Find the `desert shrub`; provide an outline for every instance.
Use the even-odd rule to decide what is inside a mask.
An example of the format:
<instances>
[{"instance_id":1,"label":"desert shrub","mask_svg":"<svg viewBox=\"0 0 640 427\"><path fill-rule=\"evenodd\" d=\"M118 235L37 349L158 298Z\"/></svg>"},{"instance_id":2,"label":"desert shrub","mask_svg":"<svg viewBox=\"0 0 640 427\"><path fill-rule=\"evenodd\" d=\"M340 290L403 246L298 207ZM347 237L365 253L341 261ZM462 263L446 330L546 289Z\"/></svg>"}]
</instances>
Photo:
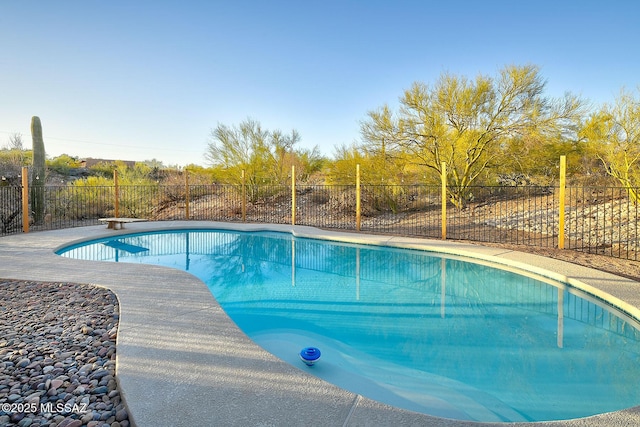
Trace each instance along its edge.
<instances>
[{"instance_id":1,"label":"desert shrub","mask_svg":"<svg viewBox=\"0 0 640 427\"><path fill-rule=\"evenodd\" d=\"M80 167L80 161L76 158L64 154L52 159L46 161L47 168L50 170L66 176L70 174L72 170Z\"/></svg>"},{"instance_id":2,"label":"desert shrub","mask_svg":"<svg viewBox=\"0 0 640 427\"><path fill-rule=\"evenodd\" d=\"M48 198L47 209L56 219L78 219L95 218L105 216L109 216L113 209L113 183L108 179L101 177L88 177L63 186L51 187L49 191L52 193Z\"/></svg>"}]
</instances>

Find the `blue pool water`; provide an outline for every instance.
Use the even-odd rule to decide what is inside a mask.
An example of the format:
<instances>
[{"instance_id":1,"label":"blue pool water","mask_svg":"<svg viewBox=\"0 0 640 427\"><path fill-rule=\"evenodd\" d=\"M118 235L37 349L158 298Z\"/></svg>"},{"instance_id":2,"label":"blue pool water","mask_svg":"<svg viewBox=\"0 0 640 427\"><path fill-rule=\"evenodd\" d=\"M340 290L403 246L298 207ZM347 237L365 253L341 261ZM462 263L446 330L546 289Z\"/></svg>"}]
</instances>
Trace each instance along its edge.
<instances>
[{"instance_id":1,"label":"blue pool water","mask_svg":"<svg viewBox=\"0 0 640 427\"><path fill-rule=\"evenodd\" d=\"M191 230L127 235L98 240L58 251L61 256L81 259L155 264L187 270L204 281L225 311L248 336L271 353L301 369L351 391L394 406L441 417L480 421L538 421L576 418L640 405L640 334L636 321L595 299L561 283L527 273L511 271L484 262L428 252L297 238L285 233ZM299 360L300 349L310 346L319 348L323 355L317 364L309 368Z\"/></svg>"}]
</instances>

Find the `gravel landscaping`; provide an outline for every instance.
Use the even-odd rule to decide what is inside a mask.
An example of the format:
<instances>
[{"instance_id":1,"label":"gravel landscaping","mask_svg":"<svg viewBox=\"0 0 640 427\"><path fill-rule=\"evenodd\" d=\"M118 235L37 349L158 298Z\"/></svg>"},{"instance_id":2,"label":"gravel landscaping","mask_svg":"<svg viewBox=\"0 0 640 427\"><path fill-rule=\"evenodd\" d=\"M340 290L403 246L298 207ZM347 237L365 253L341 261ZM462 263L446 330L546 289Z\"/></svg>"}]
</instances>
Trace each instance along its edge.
<instances>
[{"instance_id":1,"label":"gravel landscaping","mask_svg":"<svg viewBox=\"0 0 640 427\"><path fill-rule=\"evenodd\" d=\"M130 425L126 408L122 402L115 377L116 359L116 343L119 315L118 302L114 294L104 288L67 283L42 283L15 281L0 279L0 408L0 426L101 427L126 427Z\"/></svg>"}]
</instances>

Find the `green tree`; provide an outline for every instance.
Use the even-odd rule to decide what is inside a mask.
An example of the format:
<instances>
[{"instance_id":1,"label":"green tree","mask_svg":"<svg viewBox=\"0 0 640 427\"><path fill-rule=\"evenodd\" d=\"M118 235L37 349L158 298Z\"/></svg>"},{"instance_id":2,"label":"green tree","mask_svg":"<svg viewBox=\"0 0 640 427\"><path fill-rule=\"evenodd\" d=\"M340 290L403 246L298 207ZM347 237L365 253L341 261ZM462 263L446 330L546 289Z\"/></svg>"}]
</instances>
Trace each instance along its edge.
<instances>
[{"instance_id":1,"label":"green tree","mask_svg":"<svg viewBox=\"0 0 640 427\"><path fill-rule=\"evenodd\" d=\"M384 139L387 151L390 147L403 150L411 156L413 161L428 168L438 176L442 173L442 163L446 163L450 199L455 206L462 207L469 192L469 187L489 168L498 167L497 160L508 142L518 137L535 135L544 140L556 139L572 132L582 111L583 102L567 93L562 99L551 99L544 96L545 83L536 66L510 66L503 68L495 79L481 75L472 80L446 73L441 76L432 87L417 82L403 94L400 100L401 106L396 116L386 107L370 112L364 126L363 137L368 141L374 139L379 142Z\"/></svg>"},{"instance_id":2,"label":"green tree","mask_svg":"<svg viewBox=\"0 0 640 427\"><path fill-rule=\"evenodd\" d=\"M285 135L279 129L269 133L268 138L267 148L264 152L267 157L266 165L271 169L271 180L279 184L285 184L290 180L288 179L291 170L291 166L295 165L295 158L294 145L300 141L300 135L296 130L292 130L291 135Z\"/></svg>"},{"instance_id":3,"label":"green tree","mask_svg":"<svg viewBox=\"0 0 640 427\"><path fill-rule=\"evenodd\" d=\"M592 147L597 157L605 168L607 174L615 179L626 188L631 199L636 203L640 196L637 191L640 184L640 98L635 97L633 93L623 90L612 105L604 105L601 109L590 116L582 131L582 135Z\"/></svg>"},{"instance_id":4,"label":"green tree","mask_svg":"<svg viewBox=\"0 0 640 427\"><path fill-rule=\"evenodd\" d=\"M47 161L46 162L48 169L56 172L63 175L68 175L72 169L80 168L81 163L77 157L72 157L66 154L63 154Z\"/></svg>"},{"instance_id":5,"label":"green tree","mask_svg":"<svg viewBox=\"0 0 640 427\"><path fill-rule=\"evenodd\" d=\"M212 183L212 168L206 168L200 165L194 164L189 164L184 167L184 172L189 174L189 182L192 184L208 184Z\"/></svg>"},{"instance_id":6,"label":"green tree","mask_svg":"<svg viewBox=\"0 0 640 427\"><path fill-rule=\"evenodd\" d=\"M301 149L295 150L295 162L298 180L304 182L308 182L313 179L313 176L322 172L328 163L328 159L321 154L317 146L316 146L311 149Z\"/></svg>"},{"instance_id":7,"label":"green tree","mask_svg":"<svg viewBox=\"0 0 640 427\"><path fill-rule=\"evenodd\" d=\"M21 172L21 167L26 166L32 163L32 150L22 150L6 148L0 149L0 180L3 185L12 184L10 185L18 184L20 181L19 177Z\"/></svg>"},{"instance_id":8,"label":"green tree","mask_svg":"<svg viewBox=\"0 0 640 427\"><path fill-rule=\"evenodd\" d=\"M287 185L290 181L291 165L299 165L304 167L317 165L314 150L311 154L296 150L295 146L301 139L299 133L293 129L289 135L278 130L272 131L262 128L260 123L252 119L248 119L235 126L229 126L221 124L211 131L210 140L205 156L207 160L213 167L214 179L238 185L241 181L241 172L245 170L245 180L249 187L251 200L255 200L259 186L264 184L273 185ZM308 171L302 170L296 170L298 176L309 176ZM311 162L303 162L305 158Z\"/></svg>"},{"instance_id":9,"label":"green tree","mask_svg":"<svg viewBox=\"0 0 640 427\"><path fill-rule=\"evenodd\" d=\"M366 172L366 182L373 184L399 184L402 180L406 157L398 142L401 138L395 125L393 114L387 105L377 111L369 114L370 120L361 122L360 127L363 144L361 148L364 157L361 166Z\"/></svg>"},{"instance_id":10,"label":"green tree","mask_svg":"<svg viewBox=\"0 0 640 427\"><path fill-rule=\"evenodd\" d=\"M356 166L361 164L361 169L366 169L364 153L354 144L350 146L346 146L344 144L334 148L334 159L328 167L327 180L328 183L334 185L354 185L356 178Z\"/></svg>"},{"instance_id":11,"label":"green tree","mask_svg":"<svg viewBox=\"0 0 640 427\"><path fill-rule=\"evenodd\" d=\"M265 167L267 160L268 152L267 139L270 133L263 129L259 123L251 119L247 119L238 126L230 127L221 123L211 131L210 140L205 158L212 166L223 169L229 172L229 180L235 183L239 182L240 172L245 169L247 179L253 182L258 182L266 179L268 173Z\"/></svg>"},{"instance_id":12,"label":"green tree","mask_svg":"<svg viewBox=\"0 0 640 427\"><path fill-rule=\"evenodd\" d=\"M88 168L91 175L103 177L109 179L113 177L113 171L119 167L113 162L102 161Z\"/></svg>"},{"instance_id":13,"label":"green tree","mask_svg":"<svg viewBox=\"0 0 640 427\"><path fill-rule=\"evenodd\" d=\"M490 177L495 178L496 172L498 182L503 183L507 182L519 184L548 186L558 179L559 156L565 155L567 159L567 175L576 179L586 171L593 170L583 163L588 157L583 143L574 139L557 138L547 139L538 137L534 135L523 135L525 136L510 139L502 147L502 152L496 159L495 163L500 165Z\"/></svg>"}]
</instances>

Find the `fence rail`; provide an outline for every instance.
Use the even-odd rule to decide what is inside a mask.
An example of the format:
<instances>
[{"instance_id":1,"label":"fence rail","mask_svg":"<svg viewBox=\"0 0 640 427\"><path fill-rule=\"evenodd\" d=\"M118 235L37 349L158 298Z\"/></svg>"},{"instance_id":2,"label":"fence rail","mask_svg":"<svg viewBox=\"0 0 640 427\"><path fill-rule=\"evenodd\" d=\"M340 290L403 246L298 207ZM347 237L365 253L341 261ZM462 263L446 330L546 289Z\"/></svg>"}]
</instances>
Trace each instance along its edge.
<instances>
[{"instance_id":1,"label":"fence rail","mask_svg":"<svg viewBox=\"0 0 640 427\"><path fill-rule=\"evenodd\" d=\"M461 209L447 204L442 210L443 190L440 186L414 185L339 185L253 185L249 192L241 185L200 184L170 185L118 185L115 178L112 186L52 185L44 187L45 207L44 219L38 223L24 221L23 202L28 196L27 185L0 186L0 236L32 230L37 231L99 224L98 218L113 216L144 218L151 220L200 220L308 225L323 228L424 237L524 245L552 248L558 247L632 260L639 260L640 233L638 205L629 198L627 189L616 187L481 186L469 188L468 199Z\"/></svg>"}]
</instances>

